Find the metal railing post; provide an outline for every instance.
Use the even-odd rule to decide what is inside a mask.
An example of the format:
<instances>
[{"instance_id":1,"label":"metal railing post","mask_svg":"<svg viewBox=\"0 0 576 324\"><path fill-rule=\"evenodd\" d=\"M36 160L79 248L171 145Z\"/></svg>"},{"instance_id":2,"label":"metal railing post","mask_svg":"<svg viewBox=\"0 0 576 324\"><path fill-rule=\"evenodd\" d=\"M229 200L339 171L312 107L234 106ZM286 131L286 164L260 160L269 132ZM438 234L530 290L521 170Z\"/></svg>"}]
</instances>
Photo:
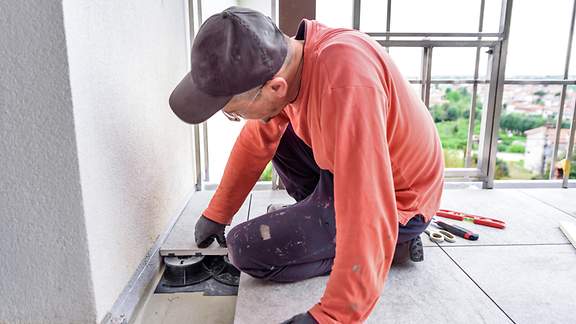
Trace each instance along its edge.
<instances>
[{"instance_id":1,"label":"metal railing post","mask_svg":"<svg viewBox=\"0 0 576 324\"><path fill-rule=\"evenodd\" d=\"M206 121L202 123L203 128L203 132L204 164L204 181L208 182L210 178L209 173L209 153L208 132L208 121Z\"/></svg>"},{"instance_id":2,"label":"metal railing post","mask_svg":"<svg viewBox=\"0 0 576 324\"><path fill-rule=\"evenodd\" d=\"M507 50L509 37L513 0L503 0L502 5L500 27L499 31L502 33L502 40L495 48L491 71L491 85L492 95L485 113L487 125L485 135L483 161L483 170L487 170L486 177L483 181L483 188L488 189L493 188L495 173L497 149L497 143L504 85Z\"/></svg>"},{"instance_id":3,"label":"metal railing post","mask_svg":"<svg viewBox=\"0 0 576 324\"><path fill-rule=\"evenodd\" d=\"M361 4L361 0L354 0L353 3L353 19L352 23L353 29L360 30L360 22Z\"/></svg>"},{"instance_id":4,"label":"metal railing post","mask_svg":"<svg viewBox=\"0 0 576 324\"><path fill-rule=\"evenodd\" d=\"M430 110L429 103L430 99L431 79L432 59L433 47L424 47L423 54L422 73L422 98L425 105Z\"/></svg>"},{"instance_id":5,"label":"metal railing post","mask_svg":"<svg viewBox=\"0 0 576 324\"><path fill-rule=\"evenodd\" d=\"M195 163L194 167L195 171L195 190L198 191L202 190L202 175L201 154L200 131L200 125L192 125L193 149L194 154L193 158ZM202 17L201 0L188 0L188 7L189 29L190 47L193 43L194 37L202 21ZM196 13L196 16L193 14Z\"/></svg>"},{"instance_id":6,"label":"metal railing post","mask_svg":"<svg viewBox=\"0 0 576 324\"><path fill-rule=\"evenodd\" d=\"M469 168L471 163L471 157L473 142L472 144L474 130L475 126L476 110L477 93L478 83L478 73L479 67L480 53L481 47L477 47L476 50L474 77L473 76L474 82L473 87L471 104L469 114L469 123L468 130L467 143L465 152L464 165L465 168ZM478 31L481 33L483 30L483 21L485 5L485 0L481 0L481 3L479 19L479 26ZM482 37L478 37L478 41L482 39Z\"/></svg>"},{"instance_id":7,"label":"metal railing post","mask_svg":"<svg viewBox=\"0 0 576 324\"><path fill-rule=\"evenodd\" d=\"M387 3L387 7L386 26L386 32L388 32L389 34L391 27L391 16L392 0L388 0ZM389 47L385 47L386 51L389 52ZM389 41L389 36L386 36L386 41Z\"/></svg>"},{"instance_id":8,"label":"metal railing post","mask_svg":"<svg viewBox=\"0 0 576 324\"><path fill-rule=\"evenodd\" d=\"M551 154L550 166L549 179L552 179L554 175L554 168L558 152L561 131L562 129L563 117L566 95L567 88L567 84L563 84L562 87L560 103L556 126L555 138L552 155ZM564 71L563 80L568 80L570 62L571 52L575 22L576 12L576 1L574 1L571 18L570 32L569 32L567 52L566 55Z\"/></svg>"},{"instance_id":9,"label":"metal railing post","mask_svg":"<svg viewBox=\"0 0 576 324\"><path fill-rule=\"evenodd\" d=\"M564 172L563 176L562 187L564 188L568 188L568 183L572 162L572 156L573 152L575 135L576 131L576 104L575 102L573 113L571 125L570 129L570 133L567 151L566 156L566 161L569 167L568 168L568 172Z\"/></svg>"}]
</instances>

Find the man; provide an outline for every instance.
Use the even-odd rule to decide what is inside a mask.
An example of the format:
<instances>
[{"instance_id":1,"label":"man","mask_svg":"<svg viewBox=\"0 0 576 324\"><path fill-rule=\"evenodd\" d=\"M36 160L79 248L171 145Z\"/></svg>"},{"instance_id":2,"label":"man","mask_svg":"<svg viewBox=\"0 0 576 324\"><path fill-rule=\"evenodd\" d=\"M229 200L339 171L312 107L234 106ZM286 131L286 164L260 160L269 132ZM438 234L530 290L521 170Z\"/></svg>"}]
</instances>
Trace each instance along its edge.
<instances>
[{"instance_id":1,"label":"man","mask_svg":"<svg viewBox=\"0 0 576 324\"><path fill-rule=\"evenodd\" d=\"M295 37L289 38L279 31L269 18L251 9L232 7L209 18L201 27L192 47L191 71L179 84L170 97L170 104L175 114L188 123L200 123L220 110L231 120L248 119L233 148L221 182L213 198L196 225L195 234L199 247L210 245L214 238L225 245L224 229L252 189L268 162L272 160L288 192L298 202L289 207L273 211L233 228L226 238L231 262L241 270L257 278L280 282L291 282L317 276L330 274L324 295L319 302L306 312L297 315L284 323L359 323L367 318L379 298L393 260L401 262L410 257L416 262L423 259L419 236L438 209L442 191L444 166L439 138L430 114L384 50L377 43L358 31L328 28L318 22L303 20Z\"/></svg>"}]
</instances>

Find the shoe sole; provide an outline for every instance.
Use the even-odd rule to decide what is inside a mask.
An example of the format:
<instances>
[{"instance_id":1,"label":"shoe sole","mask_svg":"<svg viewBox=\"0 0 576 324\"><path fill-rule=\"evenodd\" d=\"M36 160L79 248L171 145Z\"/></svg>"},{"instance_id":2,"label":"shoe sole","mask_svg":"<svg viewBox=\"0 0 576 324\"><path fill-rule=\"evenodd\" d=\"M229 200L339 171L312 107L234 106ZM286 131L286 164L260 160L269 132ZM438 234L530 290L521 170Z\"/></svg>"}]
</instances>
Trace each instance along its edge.
<instances>
[{"instance_id":1,"label":"shoe sole","mask_svg":"<svg viewBox=\"0 0 576 324\"><path fill-rule=\"evenodd\" d=\"M410 259L414 262L421 262L424 260L423 249L423 245L421 240L420 237L416 237L418 238L413 239L410 245Z\"/></svg>"}]
</instances>

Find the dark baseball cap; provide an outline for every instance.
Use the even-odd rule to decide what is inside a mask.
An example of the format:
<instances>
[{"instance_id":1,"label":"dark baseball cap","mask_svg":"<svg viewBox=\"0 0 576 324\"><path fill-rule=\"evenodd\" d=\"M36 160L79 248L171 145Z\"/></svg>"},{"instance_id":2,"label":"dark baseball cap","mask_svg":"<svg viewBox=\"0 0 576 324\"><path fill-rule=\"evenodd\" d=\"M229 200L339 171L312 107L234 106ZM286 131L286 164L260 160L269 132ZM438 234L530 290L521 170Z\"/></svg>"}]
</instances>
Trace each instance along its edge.
<instances>
[{"instance_id":1,"label":"dark baseball cap","mask_svg":"<svg viewBox=\"0 0 576 324\"><path fill-rule=\"evenodd\" d=\"M233 96L247 91L263 84L274 76L280 69L287 54L287 44L283 34L275 25L270 18L257 11L246 8L236 7L231 7L208 18L201 26L194 40L191 52L191 70L174 89L169 99L170 106L175 114L185 122L195 124L203 122L225 106Z\"/></svg>"}]
</instances>

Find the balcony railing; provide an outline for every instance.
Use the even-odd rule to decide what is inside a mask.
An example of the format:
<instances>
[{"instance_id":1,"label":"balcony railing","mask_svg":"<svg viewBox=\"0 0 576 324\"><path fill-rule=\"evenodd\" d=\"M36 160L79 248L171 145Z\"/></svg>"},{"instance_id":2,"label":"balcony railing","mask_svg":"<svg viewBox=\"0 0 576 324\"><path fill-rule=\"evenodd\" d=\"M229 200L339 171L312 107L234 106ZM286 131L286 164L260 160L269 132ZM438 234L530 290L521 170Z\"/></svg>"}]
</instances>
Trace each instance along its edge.
<instances>
[{"instance_id":1,"label":"balcony railing","mask_svg":"<svg viewBox=\"0 0 576 324\"><path fill-rule=\"evenodd\" d=\"M472 94L469 113L466 148L464 152L464 168L447 168L445 174L448 179L464 179L468 181L482 181L482 188L490 188L494 186L499 125L503 99L504 85L561 85L560 101L549 178L552 179L554 170L553 166L558 159L558 148L568 85L576 85L576 79L569 79L569 70L576 11L576 0L572 7L571 21L563 75L563 79L505 79L505 72L511 21L513 0L502 0L498 32L483 32L486 1L480 0L478 32L448 33L390 32L390 20L392 12L392 0L387 0L386 30L382 32L371 32L367 33L388 50L392 48L422 48L420 77L408 80L413 84L420 85L421 98L426 105L430 105L431 84L444 84L472 85ZM434 48L475 48L475 65L473 77L462 79L440 79L432 78L432 61ZM197 190L202 188L202 170L204 174L204 181L209 181L208 122L193 127ZM488 97L482 112L479 138L478 161L476 166L472 165L472 152L478 100L478 85L488 85ZM201 0L189 0L190 12L190 36L194 34L203 18ZM572 117L566 158L569 162L573 152L576 121L576 108ZM352 27L360 30L361 12L361 0L353 0ZM480 72L480 61L482 50L488 55L487 71L483 76ZM273 21L278 21L277 0L272 0L270 5ZM569 173L564 173L561 186L567 188L569 184ZM540 181L542 186L557 185L559 181L550 181L547 185ZM526 182L518 181L519 186Z\"/></svg>"}]
</instances>

